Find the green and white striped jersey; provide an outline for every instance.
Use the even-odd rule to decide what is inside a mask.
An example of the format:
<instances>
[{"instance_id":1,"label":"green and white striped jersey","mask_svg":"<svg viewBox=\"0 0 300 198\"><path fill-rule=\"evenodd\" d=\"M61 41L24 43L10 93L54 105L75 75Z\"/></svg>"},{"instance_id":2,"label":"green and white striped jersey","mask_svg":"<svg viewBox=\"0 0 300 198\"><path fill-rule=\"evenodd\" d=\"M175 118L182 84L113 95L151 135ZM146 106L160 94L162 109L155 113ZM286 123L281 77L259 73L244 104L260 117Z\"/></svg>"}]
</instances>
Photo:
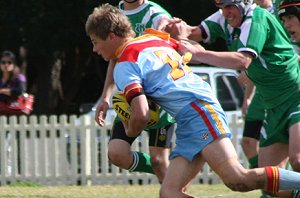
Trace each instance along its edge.
<instances>
[{"instance_id":1,"label":"green and white striped jersey","mask_svg":"<svg viewBox=\"0 0 300 198\"><path fill-rule=\"evenodd\" d=\"M142 5L135 9L131 10L124 10L124 2L120 1L118 8L129 18L134 30L136 34L136 36L140 36L144 31L146 28L150 28L157 29L157 28L159 21L162 17L166 17L170 18L171 16L168 12L159 5L153 2L146 0L145 0L143 5Z\"/></svg>"},{"instance_id":2,"label":"green and white striped jersey","mask_svg":"<svg viewBox=\"0 0 300 198\"><path fill-rule=\"evenodd\" d=\"M208 36L205 40L205 42L215 41L217 37L221 37L225 39L229 51L245 52L251 54L254 58L246 73L256 86L257 90L263 95L265 109L272 108L282 103L290 97L300 86L300 75L298 63L298 56L294 51L289 39L286 35L284 30L277 19L265 9L263 9L253 4L248 11L243 22L239 28L232 28L226 21L220 10L204 20L201 24L204 28Z\"/></svg>"}]
</instances>

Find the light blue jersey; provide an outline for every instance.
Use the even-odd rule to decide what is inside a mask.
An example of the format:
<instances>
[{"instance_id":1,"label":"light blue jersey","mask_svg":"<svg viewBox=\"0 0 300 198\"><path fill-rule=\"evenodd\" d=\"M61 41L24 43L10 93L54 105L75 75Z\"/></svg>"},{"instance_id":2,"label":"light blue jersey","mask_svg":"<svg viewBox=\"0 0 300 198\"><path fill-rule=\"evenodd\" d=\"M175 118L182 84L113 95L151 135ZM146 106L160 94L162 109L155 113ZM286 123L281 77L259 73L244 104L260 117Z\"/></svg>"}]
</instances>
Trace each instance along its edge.
<instances>
[{"instance_id":1,"label":"light blue jersey","mask_svg":"<svg viewBox=\"0 0 300 198\"><path fill-rule=\"evenodd\" d=\"M126 88L131 87L137 84L141 84L146 95L154 100L175 118L180 110L191 102L200 99L206 102L220 104L212 92L210 85L204 81L197 75L193 73L189 67L180 63L181 56L163 40L157 37L150 37L147 35L138 38L126 46L126 48L116 66L114 72L114 78L119 91L125 91Z\"/></svg>"},{"instance_id":2,"label":"light blue jersey","mask_svg":"<svg viewBox=\"0 0 300 198\"><path fill-rule=\"evenodd\" d=\"M176 44L164 39L148 34L137 38L118 49L116 53L119 58L114 70L114 80L119 91L124 93L129 103L136 96L144 92L146 96L151 98L176 119L177 124L176 135L176 146L170 156L171 159L177 156L181 156L189 160L193 160L196 155L211 142L222 135L230 137L231 135L223 109L214 95L209 84L204 81L197 75L193 73L189 67L185 65L185 58L180 56L174 49Z\"/></svg>"}]
</instances>

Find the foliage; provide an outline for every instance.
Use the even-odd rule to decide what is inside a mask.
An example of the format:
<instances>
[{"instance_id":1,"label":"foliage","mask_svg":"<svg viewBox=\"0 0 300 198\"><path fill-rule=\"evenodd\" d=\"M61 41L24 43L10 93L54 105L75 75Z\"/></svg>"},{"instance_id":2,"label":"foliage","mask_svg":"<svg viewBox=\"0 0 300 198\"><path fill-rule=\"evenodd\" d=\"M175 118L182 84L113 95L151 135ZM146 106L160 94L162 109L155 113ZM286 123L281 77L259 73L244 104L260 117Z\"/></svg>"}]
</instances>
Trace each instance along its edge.
<instances>
[{"instance_id":1,"label":"foliage","mask_svg":"<svg viewBox=\"0 0 300 198\"><path fill-rule=\"evenodd\" d=\"M36 102L34 108L34 114L69 114L78 113L80 103L95 103L101 94L104 83L107 63L92 52L92 47L84 29L86 19L96 5L108 2L114 5L118 5L118 0L45 0L41 1L31 0L10 0L8 1L0 1L0 50L11 50L18 54L20 46L24 46L27 50L27 57L19 57L20 65L24 65L28 82L28 92L35 95ZM172 15L183 19L192 25L197 25L206 17L216 10L213 1L200 0L196 1L188 0L167 1L159 0L153 0L167 9ZM61 71L54 66L58 59L61 61ZM61 93L57 86L60 82L62 89ZM60 78L53 79L57 73ZM190 13L197 13L196 17Z\"/></svg>"}]
</instances>

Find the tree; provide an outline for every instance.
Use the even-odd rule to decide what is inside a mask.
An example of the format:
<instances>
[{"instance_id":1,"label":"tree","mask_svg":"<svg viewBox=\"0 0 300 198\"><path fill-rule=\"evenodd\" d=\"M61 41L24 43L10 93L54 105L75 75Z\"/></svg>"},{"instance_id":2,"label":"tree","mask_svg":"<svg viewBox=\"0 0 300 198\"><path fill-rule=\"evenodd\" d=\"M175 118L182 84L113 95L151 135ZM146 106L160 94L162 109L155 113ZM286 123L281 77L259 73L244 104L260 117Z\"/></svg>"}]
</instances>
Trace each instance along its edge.
<instances>
[{"instance_id":1,"label":"tree","mask_svg":"<svg viewBox=\"0 0 300 198\"><path fill-rule=\"evenodd\" d=\"M10 49L19 55L19 50L22 45L27 51L27 57L19 57L20 61L26 62L26 64L19 63L26 66L26 75L28 82L28 92L35 95L35 99L34 113L39 115L42 114L79 114L79 106L83 103L95 103L101 94L105 77L107 63L101 58L92 52L92 46L85 32L85 22L87 17L97 5L108 2L114 5L118 4L118 0L110 1L102 0L98 1L94 0L45 0L41 1L31 0L11 0L9 1L0 1L0 50ZM153 0L167 9L174 16L180 17L190 24L195 25L210 14L216 9L212 2L208 2L203 0L194 1L188 0L179 0L173 1ZM197 17L190 13L197 13Z\"/></svg>"}]
</instances>

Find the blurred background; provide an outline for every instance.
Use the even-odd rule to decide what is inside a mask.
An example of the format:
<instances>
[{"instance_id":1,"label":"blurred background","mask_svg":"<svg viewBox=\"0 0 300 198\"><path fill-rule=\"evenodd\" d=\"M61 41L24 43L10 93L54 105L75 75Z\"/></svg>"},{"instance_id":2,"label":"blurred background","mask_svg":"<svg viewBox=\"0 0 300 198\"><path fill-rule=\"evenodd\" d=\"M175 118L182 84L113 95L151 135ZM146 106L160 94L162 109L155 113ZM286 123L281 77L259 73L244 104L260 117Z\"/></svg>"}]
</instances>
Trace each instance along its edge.
<instances>
[{"instance_id":1,"label":"blurred background","mask_svg":"<svg viewBox=\"0 0 300 198\"><path fill-rule=\"evenodd\" d=\"M81 105L93 104L97 101L101 94L106 75L107 63L100 57L92 52L92 46L90 41L85 32L85 23L88 15L92 12L93 8L103 3L109 3L113 5L117 5L119 1L115 0L108 1L104 0L14 0L6 1L2 0L0 3L0 51L7 50L11 50L17 55L19 68L26 75L27 81L27 92L35 96L35 101L33 114L39 115L62 114L79 114L84 113L80 109ZM174 1L158 0L152 0L165 8L173 16L181 18L191 25L198 25L201 21L217 10L212 1L202 0L178 0ZM214 44L209 46L209 49L220 50L225 50L223 41L218 41Z\"/></svg>"}]
</instances>

